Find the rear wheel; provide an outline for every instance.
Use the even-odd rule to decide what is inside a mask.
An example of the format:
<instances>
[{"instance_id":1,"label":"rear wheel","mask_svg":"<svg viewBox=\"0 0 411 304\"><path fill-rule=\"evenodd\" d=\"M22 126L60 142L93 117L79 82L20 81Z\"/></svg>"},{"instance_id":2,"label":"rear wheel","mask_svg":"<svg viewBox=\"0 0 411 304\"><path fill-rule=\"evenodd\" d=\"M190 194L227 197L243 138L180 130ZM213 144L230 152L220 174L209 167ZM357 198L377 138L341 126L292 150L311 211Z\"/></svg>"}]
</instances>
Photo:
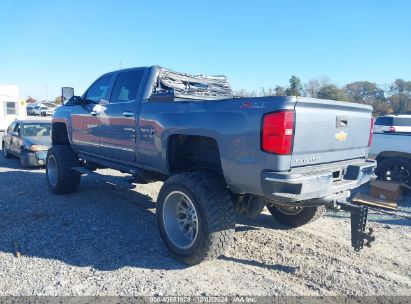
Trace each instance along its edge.
<instances>
[{"instance_id":1,"label":"rear wheel","mask_svg":"<svg viewBox=\"0 0 411 304\"><path fill-rule=\"evenodd\" d=\"M388 158L383 161L379 163L375 171L376 175L377 175L378 179L385 181L392 181L406 184L411 186L411 160L398 158Z\"/></svg>"},{"instance_id":2,"label":"rear wheel","mask_svg":"<svg viewBox=\"0 0 411 304\"><path fill-rule=\"evenodd\" d=\"M227 191L217 177L205 172L188 172L172 176L166 181L160 191L157 202L157 218L161 236L169 250L181 261L190 265L194 265L206 260L212 259L222 255L231 242L233 237L235 225L235 215L232 201Z\"/></svg>"},{"instance_id":3,"label":"rear wheel","mask_svg":"<svg viewBox=\"0 0 411 304\"><path fill-rule=\"evenodd\" d=\"M314 221L320 218L325 214L326 210L325 206L307 207L294 207L288 206L272 205L267 207L272 216L277 219L281 223L291 227L299 227Z\"/></svg>"},{"instance_id":4,"label":"rear wheel","mask_svg":"<svg viewBox=\"0 0 411 304\"><path fill-rule=\"evenodd\" d=\"M75 192L79 186L81 177L80 173L73 170L71 168L79 165L77 155L73 151L70 146L66 145L54 145L48 150L46 167L46 171L47 179L49 186L54 193L59 194L63 194L68 193Z\"/></svg>"},{"instance_id":5,"label":"rear wheel","mask_svg":"<svg viewBox=\"0 0 411 304\"><path fill-rule=\"evenodd\" d=\"M2 145L2 149L4 158L8 158L10 157L10 153L8 151L6 147L6 145L3 141Z\"/></svg>"}]
</instances>

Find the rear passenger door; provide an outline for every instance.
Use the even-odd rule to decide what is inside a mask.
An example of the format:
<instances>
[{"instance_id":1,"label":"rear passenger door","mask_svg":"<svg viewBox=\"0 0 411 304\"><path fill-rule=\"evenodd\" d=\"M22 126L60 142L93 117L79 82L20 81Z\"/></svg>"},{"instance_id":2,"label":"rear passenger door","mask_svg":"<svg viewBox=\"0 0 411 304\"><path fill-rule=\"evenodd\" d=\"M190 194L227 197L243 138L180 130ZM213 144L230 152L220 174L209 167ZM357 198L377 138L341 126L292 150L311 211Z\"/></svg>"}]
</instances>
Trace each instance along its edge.
<instances>
[{"instance_id":1,"label":"rear passenger door","mask_svg":"<svg viewBox=\"0 0 411 304\"><path fill-rule=\"evenodd\" d=\"M136 161L136 155L135 151L136 145L136 120L137 112L140 102L139 97L139 91L146 69L133 69L124 71L118 73L109 99L109 103L105 105L105 109L99 114L100 123L99 127L100 139L100 152L104 157L131 163Z\"/></svg>"}]
</instances>

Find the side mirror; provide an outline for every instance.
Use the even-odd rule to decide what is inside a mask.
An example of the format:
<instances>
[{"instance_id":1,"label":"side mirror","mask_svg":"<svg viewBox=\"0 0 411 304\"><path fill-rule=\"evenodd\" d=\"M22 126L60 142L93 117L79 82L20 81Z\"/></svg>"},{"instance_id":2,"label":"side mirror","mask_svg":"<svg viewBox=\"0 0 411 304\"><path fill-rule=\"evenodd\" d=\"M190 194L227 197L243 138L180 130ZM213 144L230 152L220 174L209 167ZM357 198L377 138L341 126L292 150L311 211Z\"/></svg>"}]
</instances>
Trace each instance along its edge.
<instances>
[{"instance_id":1,"label":"side mirror","mask_svg":"<svg viewBox=\"0 0 411 304\"><path fill-rule=\"evenodd\" d=\"M18 132L13 131L12 133L11 131L11 136L19 137L17 136L19 136Z\"/></svg>"},{"instance_id":2,"label":"side mirror","mask_svg":"<svg viewBox=\"0 0 411 304\"><path fill-rule=\"evenodd\" d=\"M61 96L62 104L64 104L74 96L74 89L71 87L62 87L62 94Z\"/></svg>"}]
</instances>

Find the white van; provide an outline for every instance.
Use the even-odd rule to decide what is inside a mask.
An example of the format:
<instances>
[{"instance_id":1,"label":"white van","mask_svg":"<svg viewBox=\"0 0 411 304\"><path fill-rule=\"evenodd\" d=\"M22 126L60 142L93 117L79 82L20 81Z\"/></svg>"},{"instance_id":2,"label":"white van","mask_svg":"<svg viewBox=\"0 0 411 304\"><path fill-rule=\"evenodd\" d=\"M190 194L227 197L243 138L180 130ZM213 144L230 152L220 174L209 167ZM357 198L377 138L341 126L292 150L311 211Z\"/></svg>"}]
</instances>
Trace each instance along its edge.
<instances>
[{"instance_id":1,"label":"white van","mask_svg":"<svg viewBox=\"0 0 411 304\"><path fill-rule=\"evenodd\" d=\"M411 133L411 115L388 115L384 116L381 116L376 119L374 126L374 133L392 133L396 132L403 133Z\"/></svg>"},{"instance_id":2,"label":"white van","mask_svg":"<svg viewBox=\"0 0 411 304\"><path fill-rule=\"evenodd\" d=\"M20 99L19 94L19 90L18 86L12 85L4 85L0 84L0 133L7 129L8 126L16 119L24 119L26 116L26 102Z\"/></svg>"}]
</instances>

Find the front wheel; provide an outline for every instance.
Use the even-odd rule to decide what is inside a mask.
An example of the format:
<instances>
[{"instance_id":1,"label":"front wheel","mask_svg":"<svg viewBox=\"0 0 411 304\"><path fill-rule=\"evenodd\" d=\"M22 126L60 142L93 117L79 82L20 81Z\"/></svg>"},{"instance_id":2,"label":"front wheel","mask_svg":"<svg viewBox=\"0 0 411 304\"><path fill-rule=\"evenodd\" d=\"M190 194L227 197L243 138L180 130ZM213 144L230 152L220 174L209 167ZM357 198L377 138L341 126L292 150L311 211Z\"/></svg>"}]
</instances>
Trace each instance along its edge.
<instances>
[{"instance_id":1,"label":"front wheel","mask_svg":"<svg viewBox=\"0 0 411 304\"><path fill-rule=\"evenodd\" d=\"M49 186L54 193L59 194L71 193L76 191L79 186L81 177L80 173L70 169L79 165L79 161L76 154L73 151L70 146L66 145L54 145L48 150L46 166L46 171L47 179Z\"/></svg>"},{"instance_id":2,"label":"front wheel","mask_svg":"<svg viewBox=\"0 0 411 304\"><path fill-rule=\"evenodd\" d=\"M320 218L325 214L326 210L325 206L307 207L297 207L274 205L270 205L272 206L267 206L267 208L274 218L278 220L281 223L291 227L299 227L314 221Z\"/></svg>"},{"instance_id":3,"label":"front wheel","mask_svg":"<svg viewBox=\"0 0 411 304\"><path fill-rule=\"evenodd\" d=\"M24 148L21 148L20 155L20 160L21 166L22 168L26 168L30 167L29 160L27 152Z\"/></svg>"},{"instance_id":4,"label":"front wheel","mask_svg":"<svg viewBox=\"0 0 411 304\"><path fill-rule=\"evenodd\" d=\"M187 172L172 176L165 182L160 191L157 202L157 218L161 236L169 250L181 261L190 265L194 265L203 261L219 257L231 243L233 237L235 225L235 215L232 201L226 189L222 186L222 182L215 176L206 172Z\"/></svg>"}]
</instances>

